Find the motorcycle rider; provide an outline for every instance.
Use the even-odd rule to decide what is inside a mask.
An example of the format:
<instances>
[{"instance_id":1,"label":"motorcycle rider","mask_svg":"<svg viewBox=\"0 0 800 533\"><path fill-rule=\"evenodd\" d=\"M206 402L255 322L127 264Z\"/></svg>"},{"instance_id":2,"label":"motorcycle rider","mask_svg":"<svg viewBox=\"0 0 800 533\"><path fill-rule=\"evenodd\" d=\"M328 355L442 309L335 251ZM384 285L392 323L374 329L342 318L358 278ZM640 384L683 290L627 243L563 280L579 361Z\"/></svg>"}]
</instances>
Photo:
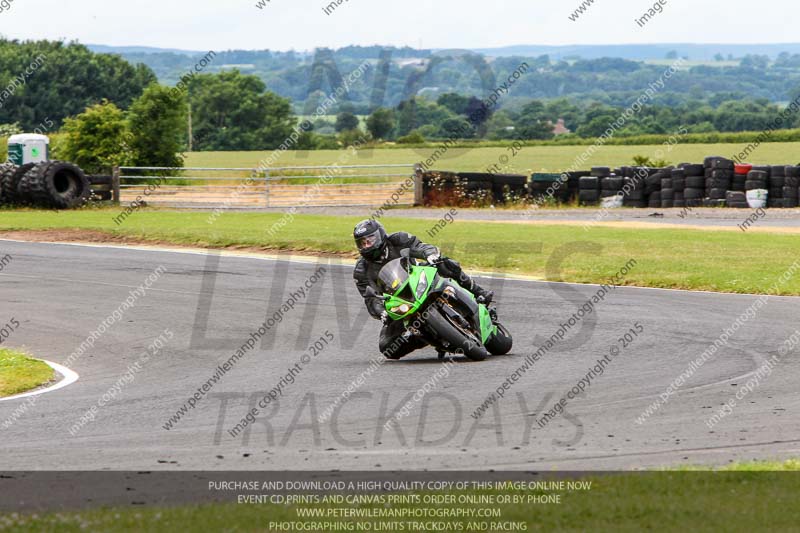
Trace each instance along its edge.
<instances>
[{"instance_id":1,"label":"motorcycle rider","mask_svg":"<svg viewBox=\"0 0 800 533\"><path fill-rule=\"evenodd\" d=\"M369 219L356 224L353 233L355 242L361 256L355 267L353 277L371 316L384 322L379 339L379 348L386 358L398 359L426 345L425 341L407 331L402 321L393 321L389 319L382 300L368 294L369 286L378 293L377 279L381 268L390 261L400 258L402 249L409 249L410 257L424 260L437 267L439 274L457 281L459 285L473 294L478 301L487 305L492 302L493 292L485 290L464 272L458 262L441 256L439 249L432 245L421 242L416 236L405 232L387 234L382 224L375 220Z\"/></svg>"}]
</instances>

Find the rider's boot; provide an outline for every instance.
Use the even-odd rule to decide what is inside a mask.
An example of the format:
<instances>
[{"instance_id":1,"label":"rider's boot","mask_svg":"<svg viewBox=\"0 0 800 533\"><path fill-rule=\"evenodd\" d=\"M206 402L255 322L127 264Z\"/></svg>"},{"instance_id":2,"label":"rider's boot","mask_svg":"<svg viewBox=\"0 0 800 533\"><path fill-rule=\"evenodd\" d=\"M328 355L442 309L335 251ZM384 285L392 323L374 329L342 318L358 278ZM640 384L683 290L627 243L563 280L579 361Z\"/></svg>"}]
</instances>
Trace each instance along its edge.
<instances>
[{"instance_id":1,"label":"rider's boot","mask_svg":"<svg viewBox=\"0 0 800 533\"><path fill-rule=\"evenodd\" d=\"M488 305L493 301L494 293L493 291L489 291L479 286L474 280L464 273L462 273L460 280L461 286L473 294L478 302Z\"/></svg>"}]
</instances>

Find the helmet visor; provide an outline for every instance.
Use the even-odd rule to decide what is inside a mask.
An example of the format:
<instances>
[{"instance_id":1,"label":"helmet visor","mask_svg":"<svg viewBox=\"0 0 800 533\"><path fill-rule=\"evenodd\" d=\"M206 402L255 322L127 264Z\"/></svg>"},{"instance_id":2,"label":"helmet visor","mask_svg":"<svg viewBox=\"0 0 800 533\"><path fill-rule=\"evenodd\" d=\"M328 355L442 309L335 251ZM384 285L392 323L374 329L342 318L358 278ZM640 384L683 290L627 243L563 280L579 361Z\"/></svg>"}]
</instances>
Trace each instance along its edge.
<instances>
[{"instance_id":1,"label":"helmet visor","mask_svg":"<svg viewBox=\"0 0 800 533\"><path fill-rule=\"evenodd\" d=\"M373 248L378 242L380 237L378 230L369 235L356 239L356 243L359 250L367 250Z\"/></svg>"}]
</instances>

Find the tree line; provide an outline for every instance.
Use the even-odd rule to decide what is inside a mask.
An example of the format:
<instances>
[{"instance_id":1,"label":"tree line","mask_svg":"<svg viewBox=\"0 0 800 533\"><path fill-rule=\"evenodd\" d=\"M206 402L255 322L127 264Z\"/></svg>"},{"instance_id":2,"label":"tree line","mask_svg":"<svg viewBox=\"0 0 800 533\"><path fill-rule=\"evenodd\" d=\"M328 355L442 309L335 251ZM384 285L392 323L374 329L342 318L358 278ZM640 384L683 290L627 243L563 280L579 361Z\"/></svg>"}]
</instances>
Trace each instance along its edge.
<instances>
[{"instance_id":1,"label":"tree line","mask_svg":"<svg viewBox=\"0 0 800 533\"><path fill-rule=\"evenodd\" d=\"M220 51L215 63L217 69L236 67L245 73L258 76L271 91L292 101L296 112L301 113L307 98L316 90L316 79L322 70L329 70L329 62L341 73L350 72L366 60L375 66L360 85L351 88L349 99L357 114L364 115L379 107L394 107L411 96L408 91L409 82L422 72L421 87L426 95L434 99L445 93L474 94L478 96L491 85L477 65L487 65L497 80L501 80L524 61L534 67L514 88L513 97L526 100L564 98L584 100L589 99L611 105L618 105L644 89L663 72L666 64L679 56L675 53L660 63L613 58L583 59L576 57L556 59L547 55L532 57L523 55L489 58L480 54L461 51L414 50L409 48L351 46L337 50L321 49L309 53L262 50L256 51ZM793 100L800 86L800 55L783 53L773 60L766 56L748 55L701 64L690 63L672 78L668 90L678 96L698 98L724 93L731 93L755 99L765 98L775 103ZM164 83L174 84L193 58L184 54L164 53L125 53L124 58L149 65ZM374 100L376 87L380 88L381 101Z\"/></svg>"},{"instance_id":2,"label":"tree line","mask_svg":"<svg viewBox=\"0 0 800 533\"><path fill-rule=\"evenodd\" d=\"M0 133L5 134L40 129L43 122L52 126L50 133L61 130L65 139L59 139L59 155L97 173L114 165L181 166L183 153L190 145L196 150L267 150L277 148L316 104L336 89L336 71L349 72L336 63L333 53L318 59L315 80L299 103L279 94L259 76L235 68L218 70L225 60L216 56L212 67L174 88L159 84L153 69L141 63L133 65L117 55L94 53L81 44L43 41L25 42L0 40ZM416 65L422 90L391 105L380 99L369 104L358 104L357 94L371 91L371 80L378 76L392 77L391 69L376 65L366 71L363 83L356 84L329 111L330 115L314 117L310 131L304 131L295 145L297 149L337 149L365 136L373 142L414 143L458 138L473 141L536 140L580 143L601 135L641 93L630 89L583 99L570 96L529 98L520 97L518 89L543 72L581 72L593 76L625 75L635 88L643 64L620 59L576 60L567 65L553 64L545 56L531 61L529 70L500 101L498 107L484 107L487 79L469 81L466 93L429 91L426 66ZM682 128L695 135L763 130L784 107L768 99L727 91L679 93L665 89L614 133L619 138L669 134ZM737 69L790 69L800 58L786 54L773 63L754 56ZM39 68L10 94L1 92L18 78L35 57L46 57ZM510 72L519 65L518 59L498 58L493 68ZM553 126L561 120L569 132L556 137ZM297 53L284 53L279 57L288 65L297 60ZM791 117L785 128L800 127L800 117ZM453 65L432 74L441 81ZM409 48L398 55L414 62ZM664 67L649 65L650 74L663 71ZM376 50L360 51L359 61ZM303 78L283 80L300 84Z\"/></svg>"}]
</instances>

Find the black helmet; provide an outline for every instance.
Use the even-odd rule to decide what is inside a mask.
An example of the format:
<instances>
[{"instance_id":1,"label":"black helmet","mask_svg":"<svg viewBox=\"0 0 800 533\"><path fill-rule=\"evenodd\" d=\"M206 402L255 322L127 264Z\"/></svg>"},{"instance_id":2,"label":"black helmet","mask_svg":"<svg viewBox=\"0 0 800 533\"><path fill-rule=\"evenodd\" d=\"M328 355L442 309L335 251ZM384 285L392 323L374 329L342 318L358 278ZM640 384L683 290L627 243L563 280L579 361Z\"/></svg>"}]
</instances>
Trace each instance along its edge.
<instances>
[{"instance_id":1,"label":"black helmet","mask_svg":"<svg viewBox=\"0 0 800 533\"><path fill-rule=\"evenodd\" d=\"M387 234L381 223L375 220L369 219L357 224L353 232L355 243L360 253L364 258L374 260L378 259L382 253L387 243Z\"/></svg>"}]
</instances>

